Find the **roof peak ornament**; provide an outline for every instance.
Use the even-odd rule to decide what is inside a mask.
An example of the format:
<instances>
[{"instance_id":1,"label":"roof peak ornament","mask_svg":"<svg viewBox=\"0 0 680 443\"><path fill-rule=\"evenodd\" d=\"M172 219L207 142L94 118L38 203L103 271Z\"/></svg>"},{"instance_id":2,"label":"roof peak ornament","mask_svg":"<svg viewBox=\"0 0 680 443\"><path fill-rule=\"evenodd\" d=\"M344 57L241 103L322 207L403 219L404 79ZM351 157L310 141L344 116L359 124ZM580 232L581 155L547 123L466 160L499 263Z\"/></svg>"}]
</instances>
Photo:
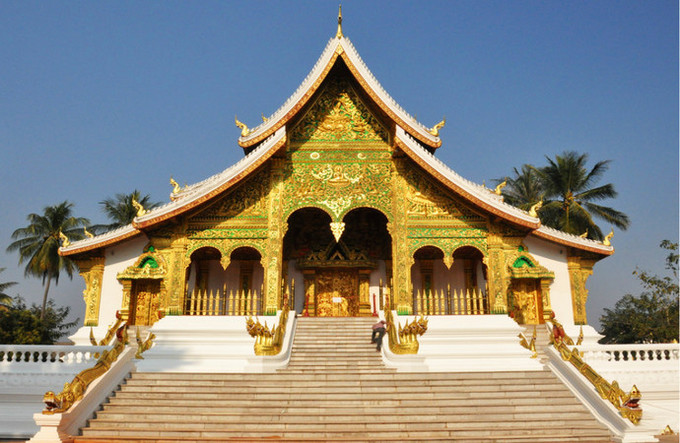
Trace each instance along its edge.
<instances>
[{"instance_id":1,"label":"roof peak ornament","mask_svg":"<svg viewBox=\"0 0 680 443\"><path fill-rule=\"evenodd\" d=\"M611 246L611 240L614 235L614 231L612 227L610 234L609 232L609 234L605 236L604 240L601 242L606 246Z\"/></svg>"},{"instance_id":2,"label":"roof peak ornament","mask_svg":"<svg viewBox=\"0 0 680 443\"><path fill-rule=\"evenodd\" d=\"M238 120L237 116L235 116L235 125L241 129L241 137L245 137L249 135L251 131L246 124L243 123Z\"/></svg>"},{"instance_id":3,"label":"roof peak ornament","mask_svg":"<svg viewBox=\"0 0 680 443\"><path fill-rule=\"evenodd\" d=\"M338 27L336 35L336 38L340 39L343 38L342 27L342 15L341 4L339 5L338 22Z\"/></svg>"},{"instance_id":4,"label":"roof peak ornament","mask_svg":"<svg viewBox=\"0 0 680 443\"><path fill-rule=\"evenodd\" d=\"M439 130L443 128L444 127L446 122L446 118L444 116L443 120L438 123L431 128L428 132L432 135L436 137L440 136L439 135Z\"/></svg>"}]
</instances>

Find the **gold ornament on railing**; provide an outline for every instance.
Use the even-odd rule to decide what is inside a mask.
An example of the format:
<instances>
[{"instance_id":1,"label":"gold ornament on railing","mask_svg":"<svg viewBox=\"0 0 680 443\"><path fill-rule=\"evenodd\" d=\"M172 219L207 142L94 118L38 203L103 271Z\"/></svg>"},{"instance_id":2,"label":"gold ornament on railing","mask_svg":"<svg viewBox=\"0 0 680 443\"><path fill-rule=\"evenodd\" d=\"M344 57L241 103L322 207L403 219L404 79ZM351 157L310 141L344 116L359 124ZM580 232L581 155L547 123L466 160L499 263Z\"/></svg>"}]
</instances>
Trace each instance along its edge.
<instances>
[{"instance_id":1,"label":"gold ornament on railing","mask_svg":"<svg viewBox=\"0 0 680 443\"><path fill-rule=\"evenodd\" d=\"M153 340L155 336L151 331L143 342L140 336L139 327L137 327L136 332L137 351L135 355L135 359L143 359L142 354L146 351L151 348Z\"/></svg>"},{"instance_id":2,"label":"gold ornament on railing","mask_svg":"<svg viewBox=\"0 0 680 443\"><path fill-rule=\"evenodd\" d=\"M263 326L258 320L253 320L251 316L246 319L246 329L250 336L255 338L254 350L255 354L259 356L276 355L280 353L282 346L285 334L289 308L287 299L285 299L278 325L276 326L268 327L266 321Z\"/></svg>"},{"instance_id":3,"label":"gold ornament on railing","mask_svg":"<svg viewBox=\"0 0 680 443\"><path fill-rule=\"evenodd\" d=\"M537 330L535 325L532 336L531 341L527 341L527 340L523 333L521 333L517 336L520 338L520 345L524 347L532 352L531 358L537 358L538 354L535 346L537 337Z\"/></svg>"},{"instance_id":4,"label":"gold ornament on railing","mask_svg":"<svg viewBox=\"0 0 680 443\"><path fill-rule=\"evenodd\" d=\"M116 311L116 321L108 330L104 338L98 342L95 339L92 327L90 329L90 343L94 346L104 346L108 345L118 329L123 322L122 317L121 319L120 311Z\"/></svg>"},{"instance_id":5,"label":"gold ornament on railing","mask_svg":"<svg viewBox=\"0 0 680 443\"><path fill-rule=\"evenodd\" d=\"M422 336L427 330L428 323L428 319L422 317L416 318L410 323L407 322L403 328L398 324L394 323L392 311L386 307L385 314L385 319L387 323L387 331L390 350L395 354L417 354L419 347L418 336Z\"/></svg>"},{"instance_id":6,"label":"gold ornament on railing","mask_svg":"<svg viewBox=\"0 0 680 443\"><path fill-rule=\"evenodd\" d=\"M584 360L576 347L570 349L568 345L573 345L573 341L565 332L563 327L554 317L554 312L548 322L553 324L553 330L551 336L551 342L559 352L563 360L569 362L594 386L601 398L608 400L619 412L621 416L629 420L634 424L638 424L642 417L643 412L639 405L641 394L637 387L634 384L631 391L627 394L620 388L617 381L609 382L601 376L589 365Z\"/></svg>"},{"instance_id":7,"label":"gold ornament on railing","mask_svg":"<svg viewBox=\"0 0 680 443\"><path fill-rule=\"evenodd\" d=\"M117 340L111 350L104 351L94 367L86 369L77 374L71 382L65 383L64 388L59 394L49 391L44 395L43 400L46 406L42 413L48 415L65 412L76 402L81 400L89 385L98 378L107 372L125 348L127 337L126 326L122 325L116 332L116 336Z\"/></svg>"}]
</instances>

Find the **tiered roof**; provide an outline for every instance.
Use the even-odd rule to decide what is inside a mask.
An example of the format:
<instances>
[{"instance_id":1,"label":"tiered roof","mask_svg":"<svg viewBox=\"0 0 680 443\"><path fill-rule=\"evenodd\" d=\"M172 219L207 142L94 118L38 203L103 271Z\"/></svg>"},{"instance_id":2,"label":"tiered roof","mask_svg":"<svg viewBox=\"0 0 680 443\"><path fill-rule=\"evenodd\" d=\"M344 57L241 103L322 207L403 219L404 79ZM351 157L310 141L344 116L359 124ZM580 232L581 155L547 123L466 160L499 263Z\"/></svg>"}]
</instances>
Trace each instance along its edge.
<instances>
[{"instance_id":1,"label":"tiered roof","mask_svg":"<svg viewBox=\"0 0 680 443\"><path fill-rule=\"evenodd\" d=\"M191 210L225 192L267 161L275 152L285 145L287 125L303 108L319 88L338 59L342 59L355 79L366 94L395 124L395 144L409 157L451 190L475 206L517 226L527 228L536 236L565 245L603 255L613 254L613 248L596 241L582 238L540 225L540 220L517 208L503 202L502 198L485 187L464 179L435 157L433 151L441 145L441 139L406 112L383 88L367 67L350 41L339 32L329 42L309 74L287 101L264 122L240 137L238 142L248 153L244 158L224 171L196 184L187 187L172 195L172 201L134 219L131 225L92 238L79 241L60 249L61 255L72 255L104 247L138 235L144 230Z\"/></svg>"}]
</instances>

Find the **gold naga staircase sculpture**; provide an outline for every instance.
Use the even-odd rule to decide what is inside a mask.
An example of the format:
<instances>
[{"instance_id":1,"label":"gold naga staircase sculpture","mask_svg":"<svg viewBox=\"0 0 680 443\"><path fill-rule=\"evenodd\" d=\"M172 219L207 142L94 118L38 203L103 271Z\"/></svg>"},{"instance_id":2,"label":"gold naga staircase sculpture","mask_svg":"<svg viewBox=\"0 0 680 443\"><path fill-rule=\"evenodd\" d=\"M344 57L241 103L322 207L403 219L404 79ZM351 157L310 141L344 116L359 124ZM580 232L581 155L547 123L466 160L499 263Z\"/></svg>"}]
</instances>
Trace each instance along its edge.
<instances>
[{"instance_id":1,"label":"gold naga staircase sculpture","mask_svg":"<svg viewBox=\"0 0 680 443\"><path fill-rule=\"evenodd\" d=\"M90 338L91 344L100 346L105 345L115 336L116 339L111 349L102 352L95 365L78 373L71 382L66 382L63 389L58 395L51 391L46 392L43 398L46 407L41 414L49 415L66 412L78 401L82 399L89 386L96 380L107 372L125 348L128 340L127 325L117 311L115 324L108 330L104 339L97 343L91 329ZM151 347L154 336L150 333L145 341L140 340L138 332L137 337L138 350L135 358L141 358L142 353Z\"/></svg>"},{"instance_id":2,"label":"gold naga staircase sculpture","mask_svg":"<svg viewBox=\"0 0 680 443\"><path fill-rule=\"evenodd\" d=\"M387 331L389 348L393 353L402 355L407 354L417 354L419 347L418 336L422 336L427 330L428 324L427 318L414 318L411 323L406 322L403 328L400 323L395 324L388 297L386 302L385 311L385 320L387 324Z\"/></svg>"},{"instance_id":3,"label":"gold naga staircase sculpture","mask_svg":"<svg viewBox=\"0 0 680 443\"><path fill-rule=\"evenodd\" d=\"M246 319L246 328L250 336L255 338L254 351L256 356L265 356L278 355L281 351L285 335L289 312L288 299L286 296L279 319L279 325L268 327L266 321L263 326L258 320L253 320L251 316Z\"/></svg>"},{"instance_id":4,"label":"gold naga staircase sculpture","mask_svg":"<svg viewBox=\"0 0 680 443\"><path fill-rule=\"evenodd\" d=\"M627 393L621 389L617 381L613 381L610 383L596 372L593 368L584 361L573 341L566 333L562 325L555 319L554 312L547 321L552 325L550 339L551 337L551 343L560 354L563 360L568 362L572 365L593 385L600 396L611 403L619 412L621 416L627 419L634 424L638 424L642 417L643 411L639 404L642 395L635 384L629 393ZM580 335L578 343L582 342L582 338ZM572 349L568 346L574 346Z\"/></svg>"}]
</instances>

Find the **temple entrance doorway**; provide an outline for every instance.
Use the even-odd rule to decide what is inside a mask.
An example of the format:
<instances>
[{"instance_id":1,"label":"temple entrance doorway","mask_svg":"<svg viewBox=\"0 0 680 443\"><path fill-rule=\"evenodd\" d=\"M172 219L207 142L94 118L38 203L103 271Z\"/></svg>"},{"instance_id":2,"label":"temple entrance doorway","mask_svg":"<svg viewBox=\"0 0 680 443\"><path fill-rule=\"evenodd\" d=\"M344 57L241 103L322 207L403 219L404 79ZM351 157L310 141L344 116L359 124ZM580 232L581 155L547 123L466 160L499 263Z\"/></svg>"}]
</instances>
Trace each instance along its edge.
<instances>
[{"instance_id":1,"label":"temple entrance doorway","mask_svg":"<svg viewBox=\"0 0 680 443\"><path fill-rule=\"evenodd\" d=\"M288 219L288 229L283 243L284 283L290 289L295 310L304 315L323 317L350 316L371 316L376 302L375 310L380 309L380 302L377 298L380 282L386 283L391 273L391 238L387 230L387 218L379 211L368 208L358 208L345 215L342 222L334 223L328 213L316 208L305 208L295 211Z\"/></svg>"},{"instance_id":2,"label":"temple entrance doorway","mask_svg":"<svg viewBox=\"0 0 680 443\"><path fill-rule=\"evenodd\" d=\"M540 283L539 279L522 278L512 280L511 290L512 296L510 302L510 310L516 321L520 324L531 324L535 325L544 323L543 308Z\"/></svg>"},{"instance_id":3,"label":"temple entrance doorway","mask_svg":"<svg viewBox=\"0 0 680 443\"><path fill-rule=\"evenodd\" d=\"M160 284L160 280L154 279L139 279L132 282L130 305L130 325L145 326L153 325L158 319Z\"/></svg>"}]
</instances>

